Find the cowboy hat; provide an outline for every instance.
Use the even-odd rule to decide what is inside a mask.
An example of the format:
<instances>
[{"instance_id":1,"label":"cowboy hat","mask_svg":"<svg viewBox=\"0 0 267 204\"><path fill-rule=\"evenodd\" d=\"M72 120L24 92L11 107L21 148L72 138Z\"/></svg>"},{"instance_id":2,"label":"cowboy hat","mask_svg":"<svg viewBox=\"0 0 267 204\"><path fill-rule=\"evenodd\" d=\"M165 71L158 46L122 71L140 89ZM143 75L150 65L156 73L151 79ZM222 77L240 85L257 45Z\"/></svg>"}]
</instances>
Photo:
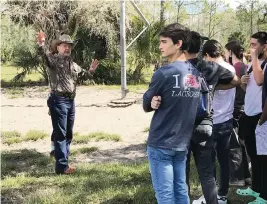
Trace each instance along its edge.
<instances>
[{"instance_id":1,"label":"cowboy hat","mask_svg":"<svg viewBox=\"0 0 267 204\"><path fill-rule=\"evenodd\" d=\"M63 35L60 35L59 39L53 40L52 39L51 45L51 49L53 52L57 52L57 46L62 43L65 43L73 45L74 43L70 36L65 34L61 34Z\"/></svg>"}]
</instances>

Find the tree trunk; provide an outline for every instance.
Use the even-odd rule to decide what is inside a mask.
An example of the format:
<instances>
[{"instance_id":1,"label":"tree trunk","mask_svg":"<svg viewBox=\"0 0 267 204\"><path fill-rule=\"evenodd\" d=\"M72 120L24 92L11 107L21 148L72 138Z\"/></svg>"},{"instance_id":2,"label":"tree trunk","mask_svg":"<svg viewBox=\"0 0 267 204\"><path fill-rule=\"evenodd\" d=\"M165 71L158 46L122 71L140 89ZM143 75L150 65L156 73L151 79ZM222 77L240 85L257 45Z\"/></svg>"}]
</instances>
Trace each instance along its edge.
<instances>
[{"instance_id":1,"label":"tree trunk","mask_svg":"<svg viewBox=\"0 0 267 204\"><path fill-rule=\"evenodd\" d=\"M165 0L161 0L160 16L160 23L163 27L164 26L166 18L165 20Z\"/></svg>"},{"instance_id":2,"label":"tree trunk","mask_svg":"<svg viewBox=\"0 0 267 204\"><path fill-rule=\"evenodd\" d=\"M176 21L178 24L180 17L180 12L181 8L183 5L183 1L179 0L177 3L177 14L176 18L177 17Z\"/></svg>"}]
</instances>

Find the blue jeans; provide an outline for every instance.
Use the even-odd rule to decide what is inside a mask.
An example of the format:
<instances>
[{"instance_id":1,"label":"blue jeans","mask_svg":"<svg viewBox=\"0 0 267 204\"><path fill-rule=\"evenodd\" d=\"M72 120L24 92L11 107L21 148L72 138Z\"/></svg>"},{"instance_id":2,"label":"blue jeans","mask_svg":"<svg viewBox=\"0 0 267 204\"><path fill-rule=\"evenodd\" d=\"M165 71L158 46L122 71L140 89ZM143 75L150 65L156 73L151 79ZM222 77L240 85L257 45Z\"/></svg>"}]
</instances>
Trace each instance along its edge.
<instances>
[{"instance_id":1,"label":"blue jeans","mask_svg":"<svg viewBox=\"0 0 267 204\"><path fill-rule=\"evenodd\" d=\"M55 148L55 154L56 164L55 169L56 173L62 173L69 167L68 164L68 159L70 150L70 146L73 136L73 130L75 114L75 105L74 100L67 97L57 96L55 94L51 94L51 95L48 100L48 105L50 110L53 128L53 133Z\"/></svg>"},{"instance_id":2,"label":"blue jeans","mask_svg":"<svg viewBox=\"0 0 267 204\"><path fill-rule=\"evenodd\" d=\"M148 146L147 149L149 163L152 180L153 187L155 191L158 204L189 204L189 200L188 189L186 182L186 161L187 151L177 151L164 149L154 148Z\"/></svg>"},{"instance_id":3,"label":"blue jeans","mask_svg":"<svg viewBox=\"0 0 267 204\"><path fill-rule=\"evenodd\" d=\"M220 196L225 196L228 194L229 186L229 176L230 172L229 163L230 141L233 128L233 119L229 120L219 124L214 124L213 127L213 135L214 147L215 151L213 153L213 162L217 161L216 160L216 154L218 159L220 171L220 181L219 185L218 194ZM215 165L214 172L214 176L216 179L216 167Z\"/></svg>"}]
</instances>

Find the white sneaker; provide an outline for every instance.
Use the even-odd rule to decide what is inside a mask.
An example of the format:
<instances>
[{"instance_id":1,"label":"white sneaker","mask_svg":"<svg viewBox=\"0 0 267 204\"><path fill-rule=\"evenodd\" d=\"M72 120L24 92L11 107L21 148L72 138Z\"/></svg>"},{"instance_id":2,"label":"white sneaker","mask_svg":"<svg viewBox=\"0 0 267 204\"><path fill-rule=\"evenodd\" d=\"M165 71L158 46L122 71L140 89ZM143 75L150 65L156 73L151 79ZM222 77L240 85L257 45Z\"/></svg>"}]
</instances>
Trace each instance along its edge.
<instances>
[{"instance_id":1,"label":"white sneaker","mask_svg":"<svg viewBox=\"0 0 267 204\"><path fill-rule=\"evenodd\" d=\"M231 186L237 186L242 187L240 186L245 186L245 180L237 180L235 181L230 181L229 184Z\"/></svg>"},{"instance_id":2,"label":"white sneaker","mask_svg":"<svg viewBox=\"0 0 267 204\"><path fill-rule=\"evenodd\" d=\"M206 201L203 194L198 200L195 200L191 203L194 204L206 204Z\"/></svg>"},{"instance_id":3,"label":"white sneaker","mask_svg":"<svg viewBox=\"0 0 267 204\"><path fill-rule=\"evenodd\" d=\"M217 195L218 201L219 204L227 204L227 197L225 196L221 196Z\"/></svg>"}]
</instances>

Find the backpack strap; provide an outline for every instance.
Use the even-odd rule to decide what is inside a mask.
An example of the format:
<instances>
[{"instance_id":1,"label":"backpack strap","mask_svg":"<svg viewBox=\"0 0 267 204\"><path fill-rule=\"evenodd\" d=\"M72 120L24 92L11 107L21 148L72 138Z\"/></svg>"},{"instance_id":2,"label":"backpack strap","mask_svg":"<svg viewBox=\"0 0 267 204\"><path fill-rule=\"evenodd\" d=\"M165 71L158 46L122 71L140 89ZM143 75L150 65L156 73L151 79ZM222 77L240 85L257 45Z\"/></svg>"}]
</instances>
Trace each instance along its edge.
<instances>
[{"instance_id":1,"label":"backpack strap","mask_svg":"<svg viewBox=\"0 0 267 204\"><path fill-rule=\"evenodd\" d=\"M267 63L267 59L266 59L262 62L261 67L262 71ZM253 70L252 66L251 66L247 73L248 74L250 74Z\"/></svg>"},{"instance_id":2,"label":"backpack strap","mask_svg":"<svg viewBox=\"0 0 267 204\"><path fill-rule=\"evenodd\" d=\"M203 74L203 69L201 65L202 64L202 60L198 60L197 64L195 66L198 71L202 73L200 74Z\"/></svg>"}]
</instances>

